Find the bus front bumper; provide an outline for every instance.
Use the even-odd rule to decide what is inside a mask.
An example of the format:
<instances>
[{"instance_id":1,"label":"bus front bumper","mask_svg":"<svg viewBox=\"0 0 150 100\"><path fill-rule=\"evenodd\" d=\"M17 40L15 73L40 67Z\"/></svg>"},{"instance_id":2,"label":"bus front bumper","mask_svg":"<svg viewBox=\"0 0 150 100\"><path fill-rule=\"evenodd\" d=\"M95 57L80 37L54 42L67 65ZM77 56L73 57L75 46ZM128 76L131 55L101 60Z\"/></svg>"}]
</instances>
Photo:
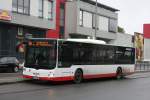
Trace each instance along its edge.
<instances>
[{"instance_id":1,"label":"bus front bumper","mask_svg":"<svg viewBox=\"0 0 150 100\"><path fill-rule=\"evenodd\" d=\"M23 78L28 79L38 80L49 81L66 81L73 80L73 77L72 76L58 77L39 77L35 76L23 75Z\"/></svg>"}]
</instances>

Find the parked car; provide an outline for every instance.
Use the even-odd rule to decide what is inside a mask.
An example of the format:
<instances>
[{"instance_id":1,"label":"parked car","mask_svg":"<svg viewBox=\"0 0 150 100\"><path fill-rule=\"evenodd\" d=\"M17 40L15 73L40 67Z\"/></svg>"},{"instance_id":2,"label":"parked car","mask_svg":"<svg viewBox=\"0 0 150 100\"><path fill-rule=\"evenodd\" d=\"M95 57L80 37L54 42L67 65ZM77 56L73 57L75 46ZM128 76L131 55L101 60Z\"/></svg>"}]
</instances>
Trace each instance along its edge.
<instances>
[{"instance_id":1,"label":"parked car","mask_svg":"<svg viewBox=\"0 0 150 100\"><path fill-rule=\"evenodd\" d=\"M15 73L19 71L19 62L17 58L15 57L4 57L0 58L0 71L8 71L15 72Z\"/></svg>"}]
</instances>

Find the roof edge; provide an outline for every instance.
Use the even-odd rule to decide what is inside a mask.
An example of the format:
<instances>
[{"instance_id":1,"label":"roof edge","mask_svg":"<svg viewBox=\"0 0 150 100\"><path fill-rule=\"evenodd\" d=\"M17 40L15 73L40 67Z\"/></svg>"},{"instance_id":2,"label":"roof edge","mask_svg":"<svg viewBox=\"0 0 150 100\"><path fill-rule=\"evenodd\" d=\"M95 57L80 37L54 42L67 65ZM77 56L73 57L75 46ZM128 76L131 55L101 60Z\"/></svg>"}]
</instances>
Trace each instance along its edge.
<instances>
[{"instance_id":1,"label":"roof edge","mask_svg":"<svg viewBox=\"0 0 150 100\"><path fill-rule=\"evenodd\" d=\"M117 9L103 4L98 2L97 5L99 7L101 7L108 10L109 10L114 12L121 11ZM81 1L89 3L93 5L96 5L96 2L91 0L79 0Z\"/></svg>"}]
</instances>

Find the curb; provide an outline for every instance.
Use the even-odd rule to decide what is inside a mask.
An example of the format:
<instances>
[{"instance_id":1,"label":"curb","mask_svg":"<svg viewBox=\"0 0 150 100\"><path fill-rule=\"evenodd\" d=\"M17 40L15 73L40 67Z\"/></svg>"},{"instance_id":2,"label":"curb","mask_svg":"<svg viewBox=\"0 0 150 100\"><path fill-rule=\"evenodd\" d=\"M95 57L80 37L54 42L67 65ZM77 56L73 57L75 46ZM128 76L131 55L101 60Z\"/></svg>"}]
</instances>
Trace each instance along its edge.
<instances>
[{"instance_id":1,"label":"curb","mask_svg":"<svg viewBox=\"0 0 150 100\"><path fill-rule=\"evenodd\" d=\"M150 72L150 71L135 71L135 73L146 73Z\"/></svg>"},{"instance_id":2,"label":"curb","mask_svg":"<svg viewBox=\"0 0 150 100\"><path fill-rule=\"evenodd\" d=\"M21 83L27 81L28 81L28 79L18 78L16 80L12 80L1 82L0 81L0 85L5 85L12 84Z\"/></svg>"},{"instance_id":3,"label":"curb","mask_svg":"<svg viewBox=\"0 0 150 100\"><path fill-rule=\"evenodd\" d=\"M150 77L150 71L137 71L139 72L135 72L134 74L126 76L129 78L135 79L140 78L146 78Z\"/></svg>"}]
</instances>

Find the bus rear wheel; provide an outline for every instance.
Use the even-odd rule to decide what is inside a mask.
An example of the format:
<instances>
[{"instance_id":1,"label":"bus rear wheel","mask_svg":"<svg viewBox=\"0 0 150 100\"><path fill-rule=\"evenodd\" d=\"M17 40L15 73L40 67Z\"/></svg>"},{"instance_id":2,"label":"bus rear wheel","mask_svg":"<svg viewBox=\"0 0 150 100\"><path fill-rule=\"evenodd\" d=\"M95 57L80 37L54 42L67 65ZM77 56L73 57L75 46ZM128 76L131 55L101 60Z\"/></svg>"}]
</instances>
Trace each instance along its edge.
<instances>
[{"instance_id":1,"label":"bus rear wheel","mask_svg":"<svg viewBox=\"0 0 150 100\"><path fill-rule=\"evenodd\" d=\"M83 73L81 69L77 69L74 75L74 83L78 84L82 82L83 78Z\"/></svg>"},{"instance_id":2,"label":"bus rear wheel","mask_svg":"<svg viewBox=\"0 0 150 100\"><path fill-rule=\"evenodd\" d=\"M123 77L122 68L119 67L116 72L116 79L122 79Z\"/></svg>"}]
</instances>

